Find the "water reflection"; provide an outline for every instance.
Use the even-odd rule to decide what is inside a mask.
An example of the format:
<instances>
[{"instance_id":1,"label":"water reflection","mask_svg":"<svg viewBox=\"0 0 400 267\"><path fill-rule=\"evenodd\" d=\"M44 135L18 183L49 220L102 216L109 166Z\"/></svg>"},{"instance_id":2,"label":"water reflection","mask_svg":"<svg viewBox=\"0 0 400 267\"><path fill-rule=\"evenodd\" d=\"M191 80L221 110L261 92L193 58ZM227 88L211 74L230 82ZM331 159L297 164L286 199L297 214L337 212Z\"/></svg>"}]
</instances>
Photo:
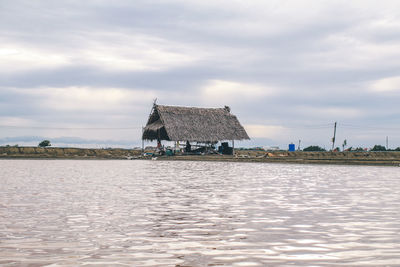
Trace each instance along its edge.
<instances>
[{"instance_id":1,"label":"water reflection","mask_svg":"<svg viewBox=\"0 0 400 267\"><path fill-rule=\"evenodd\" d=\"M81 161L1 160L0 165L0 264L6 266L100 266L104 265L121 266L261 266L282 265L325 266L400 265L400 204L398 168L290 165L242 163L125 161Z\"/></svg>"}]
</instances>

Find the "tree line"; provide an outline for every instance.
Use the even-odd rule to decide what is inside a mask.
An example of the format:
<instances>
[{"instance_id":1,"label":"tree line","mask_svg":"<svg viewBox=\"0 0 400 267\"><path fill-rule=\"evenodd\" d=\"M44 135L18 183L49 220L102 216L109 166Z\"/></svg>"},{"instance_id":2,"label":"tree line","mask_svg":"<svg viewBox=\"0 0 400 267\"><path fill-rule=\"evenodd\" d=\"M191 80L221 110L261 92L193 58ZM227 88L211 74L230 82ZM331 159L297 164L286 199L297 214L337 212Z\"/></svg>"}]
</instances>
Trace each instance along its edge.
<instances>
[{"instance_id":1,"label":"tree line","mask_svg":"<svg viewBox=\"0 0 400 267\"><path fill-rule=\"evenodd\" d=\"M368 151L400 151L400 147L398 147L395 149L388 149L384 146L380 145L374 145L374 147ZM304 148L303 151L327 151L327 150L319 146L311 146ZM365 149L360 147L356 148L353 148L351 147L345 150L343 148L343 151L345 151L360 152L365 151ZM332 151L341 151L339 147L337 147Z\"/></svg>"}]
</instances>

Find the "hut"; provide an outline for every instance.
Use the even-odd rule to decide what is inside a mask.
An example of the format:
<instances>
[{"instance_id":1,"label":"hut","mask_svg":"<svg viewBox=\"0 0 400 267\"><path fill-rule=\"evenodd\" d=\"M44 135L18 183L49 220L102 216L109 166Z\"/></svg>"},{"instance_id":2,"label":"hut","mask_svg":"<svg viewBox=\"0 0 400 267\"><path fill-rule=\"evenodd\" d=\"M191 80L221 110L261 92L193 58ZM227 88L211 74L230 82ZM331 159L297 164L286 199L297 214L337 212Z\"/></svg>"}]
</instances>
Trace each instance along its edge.
<instances>
[{"instance_id":1,"label":"hut","mask_svg":"<svg viewBox=\"0 0 400 267\"><path fill-rule=\"evenodd\" d=\"M230 112L230 108L226 106L223 108L206 108L188 107L170 106L154 104L146 126L143 128L142 140L158 140L194 142L203 143L214 143L225 140L239 140L250 139L242 125L238 121L237 117Z\"/></svg>"}]
</instances>

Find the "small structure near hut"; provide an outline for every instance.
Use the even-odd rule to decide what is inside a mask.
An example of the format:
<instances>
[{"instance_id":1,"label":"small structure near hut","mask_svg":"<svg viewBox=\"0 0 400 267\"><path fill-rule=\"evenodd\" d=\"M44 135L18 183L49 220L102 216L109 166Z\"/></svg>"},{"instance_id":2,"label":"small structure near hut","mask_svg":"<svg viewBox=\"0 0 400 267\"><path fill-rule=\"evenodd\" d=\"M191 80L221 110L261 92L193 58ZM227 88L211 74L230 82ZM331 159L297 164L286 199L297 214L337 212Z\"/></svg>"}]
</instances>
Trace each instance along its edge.
<instances>
[{"instance_id":1,"label":"small structure near hut","mask_svg":"<svg viewBox=\"0 0 400 267\"><path fill-rule=\"evenodd\" d=\"M183 142L190 145L190 142L194 142L208 144L216 144L218 141L227 140L231 141L238 140L250 139L242 125L239 122L236 116L230 113L230 108L226 106L223 108L205 108L189 107L167 106L154 104L146 126L143 128L142 140L157 140L159 145L161 140Z\"/></svg>"}]
</instances>

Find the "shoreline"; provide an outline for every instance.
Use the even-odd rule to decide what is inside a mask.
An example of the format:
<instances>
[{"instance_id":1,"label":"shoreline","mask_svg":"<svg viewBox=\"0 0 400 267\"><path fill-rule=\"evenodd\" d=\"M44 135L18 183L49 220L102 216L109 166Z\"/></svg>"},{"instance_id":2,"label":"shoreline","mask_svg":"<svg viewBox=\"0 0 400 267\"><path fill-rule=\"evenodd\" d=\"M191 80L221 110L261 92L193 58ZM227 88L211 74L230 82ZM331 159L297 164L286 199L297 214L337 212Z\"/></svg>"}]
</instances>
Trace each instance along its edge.
<instances>
[{"instance_id":1,"label":"shoreline","mask_svg":"<svg viewBox=\"0 0 400 267\"><path fill-rule=\"evenodd\" d=\"M294 152L278 151L236 150L234 156L230 155L185 155L163 156L156 156L157 160L166 161L197 161L242 162L271 163L304 164L352 165L379 166L400 166L400 151L371 152L310 152L298 151ZM151 160L152 156L142 156L141 150L125 149L99 149L77 148L69 148L49 147L45 148L35 147L0 147L0 159L56 159L97 160ZM150 153L151 151L144 151Z\"/></svg>"},{"instance_id":2,"label":"shoreline","mask_svg":"<svg viewBox=\"0 0 400 267\"><path fill-rule=\"evenodd\" d=\"M258 163L273 163L296 164L307 164L330 165L342 165L365 166L400 166L400 159L387 158L371 159L362 158L358 159L340 158L327 158L323 159L319 158L308 158L292 157L250 158L244 158L232 156L174 156L172 157L158 157L157 160L166 161L202 161L225 162L235 162Z\"/></svg>"}]
</instances>

